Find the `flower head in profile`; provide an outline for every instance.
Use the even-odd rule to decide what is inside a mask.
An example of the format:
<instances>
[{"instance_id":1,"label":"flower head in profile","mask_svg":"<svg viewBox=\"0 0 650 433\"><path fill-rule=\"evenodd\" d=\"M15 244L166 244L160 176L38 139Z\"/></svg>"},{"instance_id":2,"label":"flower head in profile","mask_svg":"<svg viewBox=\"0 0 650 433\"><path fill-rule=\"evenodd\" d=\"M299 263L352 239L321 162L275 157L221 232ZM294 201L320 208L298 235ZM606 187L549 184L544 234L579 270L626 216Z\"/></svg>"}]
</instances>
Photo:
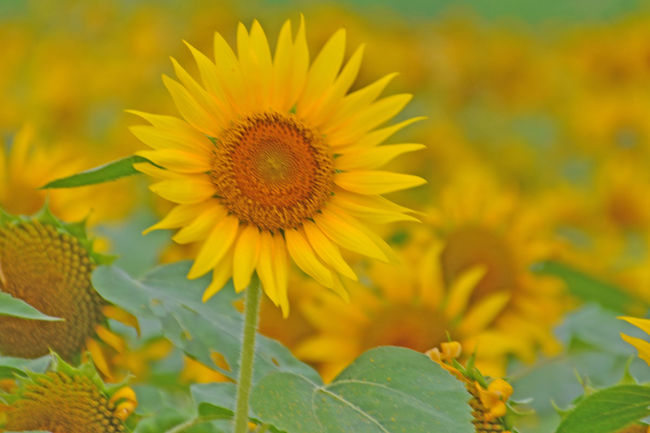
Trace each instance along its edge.
<instances>
[{"instance_id":1,"label":"flower head in profile","mask_svg":"<svg viewBox=\"0 0 650 433\"><path fill-rule=\"evenodd\" d=\"M621 334L621 338L636 348L638 352L638 356L650 365L650 342L643 339ZM626 316L623 316L618 318L622 319L644 331L646 334L650 335L650 319L644 319Z\"/></svg>"},{"instance_id":2,"label":"flower head in profile","mask_svg":"<svg viewBox=\"0 0 650 433\"><path fill-rule=\"evenodd\" d=\"M55 364L53 369L43 374L31 373L8 393L0 395L0 431L26 431L41 430L55 432L109 433L128 432L125 422L137 405L136 395L131 388L124 386L106 387L91 363L83 364L78 368L74 368L55 356Z\"/></svg>"},{"instance_id":3,"label":"flower head in profile","mask_svg":"<svg viewBox=\"0 0 650 433\"><path fill-rule=\"evenodd\" d=\"M499 432L508 433L509 431L504 418L508 409L508 400L513 392L513 387L505 380L500 378L486 379L474 365L473 356L463 365L457 361L463 351L460 343L456 341L448 341L435 348L430 349L426 353L430 358L452 374L459 380L465 383L465 387L471 396L470 405L472 409L473 422L476 433L484 433Z\"/></svg>"},{"instance_id":4,"label":"flower head in profile","mask_svg":"<svg viewBox=\"0 0 650 433\"><path fill-rule=\"evenodd\" d=\"M231 276L236 290L243 291L256 271L268 297L288 315L287 287L289 259L319 283L344 295L340 274L354 280L356 276L341 254L340 247L380 260L387 260L391 254L390 247L366 226L370 223L412 219L406 209L387 200L382 194L423 184L424 180L416 176L377 170L395 156L422 148L421 144L380 145L392 134L418 119L410 119L384 127L412 98L407 94L379 97L394 75L389 75L350 93L361 64L363 45L345 62L345 30L335 32L311 63L302 19L294 38L289 20L282 26L273 56L262 27L256 20L248 31L242 23L238 26L236 55L218 32L214 40L214 61L188 44L199 69L199 82L172 58L177 79L162 77L183 119L137 112L152 125L133 127L134 134L153 149L137 153L154 163L141 163L135 167L159 180L150 189L176 205L153 229L181 228L172 239L179 243L202 242L188 277L197 278L212 270L213 278L203 297L207 299L219 290Z\"/></svg>"},{"instance_id":5,"label":"flower head in profile","mask_svg":"<svg viewBox=\"0 0 650 433\"><path fill-rule=\"evenodd\" d=\"M107 303L92 286L91 273L97 265L108 262L112 258L96 253L92 248L92 240L87 237L83 223L67 224L56 218L45 206L39 213L31 217L15 217L0 210L0 291L22 300L45 314L63 319L59 321L43 321L0 315L0 355L30 358L37 358L53 351L69 362L77 361L83 352L88 350L99 369L107 376L111 375L105 351L109 347L123 352L125 343L118 335L110 331L106 323L109 317L137 327L136 319L120 309Z\"/></svg>"}]
</instances>

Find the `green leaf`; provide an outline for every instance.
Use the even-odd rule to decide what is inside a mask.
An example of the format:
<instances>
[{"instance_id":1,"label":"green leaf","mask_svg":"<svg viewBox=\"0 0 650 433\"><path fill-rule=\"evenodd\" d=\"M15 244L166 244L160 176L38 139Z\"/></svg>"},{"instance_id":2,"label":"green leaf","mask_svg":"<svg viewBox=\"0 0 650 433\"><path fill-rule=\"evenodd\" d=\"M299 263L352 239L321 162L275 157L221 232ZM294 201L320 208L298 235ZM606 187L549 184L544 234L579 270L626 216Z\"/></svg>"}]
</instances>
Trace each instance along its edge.
<instances>
[{"instance_id":1,"label":"green leaf","mask_svg":"<svg viewBox=\"0 0 650 433\"><path fill-rule=\"evenodd\" d=\"M462 383L423 354L408 349L393 347L380 347L366 352L345 370L331 383L326 385L294 373L271 373L253 388L252 407L261 420L289 433L338 433L343 432L366 433L424 433L439 432L470 433L474 431L469 403L470 396Z\"/></svg>"},{"instance_id":2,"label":"green leaf","mask_svg":"<svg viewBox=\"0 0 650 433\"><path fill-rule=\"evenodd\" d=\"M230 283L206 303L201 302L202 294L210 281L208 276L195 280L188 280L186 276L190 266L190 262L180 262L156 268L140 279L135 279L116 266L98 267L93 274L93 285L100 295L110 302L119 306L141 319L148 320L152 319L160 323L163 335L187 354L232 379L237 379L243 320L242 315L232 304L238 298ZM283 371L301 374L313 380L318 380L319 376L312 368L296 359L289 350L276 341L263 336L257 336L254 381L258 381L269 372ZM214 364L214 352L221 354L228 365L224 367Z\"/></svg>"},{"instance_id":3,"label":"green leaf","mask_svg":"<svg viewBox=\"0 0 650 433\"><path fill-rule=\"evenodd\" d=\"M124 177L140 173L133 166L134 163L151 162L145 158L136 155L132 155L79 173L52 181L41 187L42 189L63 188L70 188L83 186L102 183L115 180Z\"/></svg>"},{"instance_id":4,"label":"green leaf","mask_svg":"<svg viewBox=\"0 0 650 433\"><path fill-rule=\"evenodd\" d=\"M0 292L0 315L15 317L32 320L53 321L61 321L63 319L46 315L22 300L14 297L7 293Z\"/></svg>"},{"instance_id":5,"label":"green leaf","mask_svg":"<svg viewBox=\"0 0 650 433\"><path fill-rule=\"evenodd\" d=\"M610 433L618 431L632 423L650 415L650 387L641 385L619 385L599 391L584 398L562 421L556 433Z\"/></svg>"},{"instance_id":6,"label":"green leaf","mask_svg":"<svg viewBox=\"0 0 650 433\"><path fill-rule=\"evenodd\" d=\"M39 373L43 373L49 366L52 358L48 355L34 359L30 359L0 356L0 379L5 378L14 378L16 374L26 375L26 371Z\"/></svg>"},{"instance_id":7,"label":"green leaf","mask_svg":"<svg viewBox=\"0 0 650 433\"><path fill-rule=\"evenodd\" d=\"M547 261L535 265L534 271L541 274L552 275L562 278L565 282L569 291L574 295L586 301L596 302L606 308L619 312L625 312L633 309L642 311L639 314L650 306L641 300L627 293L618 287L585 274L567 265L554 261Z\"/></svg>"}]
</instances>

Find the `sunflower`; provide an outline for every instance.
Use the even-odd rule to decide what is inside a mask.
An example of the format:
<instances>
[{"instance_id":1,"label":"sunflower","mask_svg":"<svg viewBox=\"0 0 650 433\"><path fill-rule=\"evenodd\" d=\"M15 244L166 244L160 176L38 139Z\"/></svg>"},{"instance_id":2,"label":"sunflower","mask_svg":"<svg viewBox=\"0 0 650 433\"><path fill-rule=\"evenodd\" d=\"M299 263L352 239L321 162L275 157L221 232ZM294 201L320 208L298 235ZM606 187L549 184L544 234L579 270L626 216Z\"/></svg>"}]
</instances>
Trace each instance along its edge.
<instances>
[{"instance_id":1,"label":"sunflower","mask_svg":"<svg viewBox=\"0 0 650 433\"><path fill-rule=\"evenodd\" d=\"M172 239L179 243L202 242L188 278L197 278L212 270L214 279L203 295L205 300L217 292L232 275L235 291L243 291L256 271L268 297L288 315L287 278L289 256L301 270L323 285L345 296L339 274L354 280L356 276L342 257L340 247L381 260L389 260L391 248L367 227L367 223L412 219L408 210L389 201L380 195L425 183L420 177L377 170L385 163L400 154L422 148L421 144L378 145L394 133L419 119L413 118L388 126L381 126L400 112L412 97L407 94L379 97L394 75L388 75L365 87L349 93L360 66L364 47L359 47L344 65L345 30L336 31L310 65L303 19L294 39L289 20L282 25L273 57L262 26L255 20L249 32L242 23L237 29L237 56L218 32L214 40L215 62L188 44L200 72L201 85L172 58L178 81L163 75L163 80L183 118L135 112L152 124L131 128L134 134L153 149L137 153L153 162L136 164L137 169L158 179L149 189L177 205L153 229L181 228Z\"/></svg>"},{"instance_id":2,"label":"sunflower","mask_svg":"<svg viewBox=\"0 0 650 433\"><path fill-rule=\"evenodd\" d=\"M116 183L98 186L99 190L89 187L49 190L39 189L51 180L60 178L92 166L94 162L79 156L78 148L70 143L59 143L55 146L41 146L36 139L36 130L31 126L26 125L16 133L10 141L6 143L0 140L0 206L10 213L27 215L35 213L48 201L48 206L58 216L66 220L78 220L86 217L92 223L109 218L114 218L124 215L131 206L131 198L126 188ZM126 197L116 202L115 196Z\"/></svg>"},{"instance_id":3,"label":"sunflower","mask_svg":"<svg viewBox=\"0 0 650 433\"><path fill-rule=\"evenodd\" d=\"M21 431L44 430L54 432L113 433L129 431L124 423L138 404L135 394L131 388L123 386L107 388L91 364L84 364L78 368L71 367L59 358L55 358L56 362L54 368L44 374L29 373L27 378L19 379L20 384L9 393L0 395L0 431Z\"/></svg>"},{"instance_id":4,"label":"sunflower","mask_svg":"<svg viewBox=\"0 0 650 433\"><path fill-rule=\"evenodd\" d=\"M442 279L449 285L470 269L479 266L484 268L484 273L469 297L469 304L481 304L499 293L508 300L489 324L508 340L509 344L516 344L519 348L518 352L524 360L533 361L538 348L548 355L557 351L558 345L551 332L553 326L567 306L562 283L554 278L544 277L531 272L531 266L539 262L553 258L558 248L550 223L544 218L543 209L532 202L525 201L516 191L500 186L491 176L489 172L473 167L461 172L442 189L438 205L430 214L430 227L444 245L440 257ZM480 345L490 347L499 343L486 341Z\"/></svg>"},{"instance_id":5,"label":"sunflower","mask_svg":"<svg viewBox=\"0 0 650 433\"><path fill-rule=\"evenodd\" d=\"M104 375L111 376L105 352L110 347L117 351L125 351L124 342L117 334L110 331L106 322L109 317L137 328L136 319L118 308L105 302L93 288L91 282L91 272L97 265L108 262L111 258L92 251L92 241L87 238L83 223L65 224L55 217L46 206L34 217L15 217L0 211L0 290L24 301L44 313L65 320L52 322L23 319L9 316L0 316L0 355L34 358L48 354L52 350L68 361L76 361L86 348Z\"/></svg>"},{"instance_id":6,"label":"sunflower","mask_svg":"<svg viewBox=\"0 0 650 433\"><path fill-rule=\"evenodd\" d=\"M463 347L458 341L450 341L440 344L440 350L437 346L427 351L427 355L459 380L465 383L466 388L471 397L469 403L472 409L473 424L477 433L510 433L505 418L508 408L508 400L513 392L513 387L505 380L500 378L486 379L474 365L474 357L470 358L464 366L456 360L463 352Z\"/></svg>"},{"instance_id":7,"label":"sunflower","mask_svg":"<svg viewBox=\"0 0 650 433\"><path fill-rule=\"evenodd\" d=\"M481 341L481 356L477 361L482 367L492 372L503 372L507 355L521 350L502 331L489 326L509 302L509 294L502 292L491 294L479 302L470 302L472 295L487 270L480 265L467 269L448 285L444 280L440 258L445 245L433 238L424 245L415 242L397 251L400 262L396 265L377 263L371 265L364 280L367 285L357 284L350 288L351 302L347 302L328 292L319 292L301 303L301 311L316 331L295 348L297 356L318 365L325 380L330 380L359 355L370 348L385 345L400 346L423 352L446 341L449 336L462 342L467 347ZM521 356L527 356L524 350Z\"/></svg>"},{"instance_id":8,"label":"sunflower","mask_svg":"<svg viewBox=\"0 0 650 433\"><path fill-rule=\"evenodd\" d=\"M650 365L650 342L644 340L639 338L629 336L625 334L621 334L621 338L635 347L638 351L638 356ZM650 335L650 319L644 319L626 316L622 316L618 318L622 319L644 331L645 333Z\"/></svg>"}]
</instances>

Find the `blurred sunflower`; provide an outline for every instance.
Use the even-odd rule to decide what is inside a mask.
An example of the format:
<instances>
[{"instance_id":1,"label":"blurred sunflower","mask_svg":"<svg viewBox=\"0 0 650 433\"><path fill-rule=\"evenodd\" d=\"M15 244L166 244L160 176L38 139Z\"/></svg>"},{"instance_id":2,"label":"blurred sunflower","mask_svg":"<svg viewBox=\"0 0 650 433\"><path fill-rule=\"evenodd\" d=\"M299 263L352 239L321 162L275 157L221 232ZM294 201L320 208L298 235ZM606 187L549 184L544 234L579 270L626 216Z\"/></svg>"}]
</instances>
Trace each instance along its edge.
<instances>
[{"instance_id":1,"label":"blurred sunflower","mask_svg":"<svg viewBox=\"0 0 650 433\"><path fill-rule=\"evenodd\" d=\"M80 157L77 149L73 145L62 143L48 147L37 145L34 127L26 126L17 132L9 143L0 142L0 206L10 213L27 215L32 214L39 210L47 199L49 208L57 215L66 220L79 220L85 218L92 224L101 220L123 216L131 207L133 197L123 185L114 183L98 186L99 190L93 187L86 187L71 189L44 190L40 188L50 181L81 171L88 165L92 167L92 163L84 157ZM122 200L114 200L117 195Z\"/></svg>"},{"instance_id":2,"label":"blurred sunflower","mask_svg":"<svg viewBox=\"0 0 650 433\"><path fill-rule=\"evenodd\" d=\"M268 297L288 315L289 307L287 292L288 255L299 268L323 285L345 296L339 274L355 280L356 276L342 257L339 246L381 260L388 260L392 249L365 225L369 222L412 219L404 208L382 198L382 194L419 185L425 182L419 177L376 170L397 155L424 147L418 144L379 145L393 133L419 119L415 118L377 129L402 110L412 96L403 94L377 99L394 75L389 75L355 92L348 93L360 67L363 45L344 64L345 30L336 31L310 65L303 20L294 40L289 20L282 26L273 58L263 28L255 20L249 32L242 23L237 30L237 57L219 33L214 36L215 63L188 44L197 63L202 84L197 83L176 61L172 60L179 82L163 75L164 82L184 120L174 117L135 112L153 125L132 127L133 133L154 150L137 152L158 166L141 162L135 168L160 180L149 188L164 198L177 204L167 216L150 229L182 228L173 238L178 243L203 242L188 276L195 279L212 270L214 279L203 295L206 300L219 290L232 275L236 291L244 290L256 270Z\"/></svg>"},{"instance_id":3,"label":"blurred sunflower","mask_svg":"<svg viewBox=\"0 0 650 433\"><path fill-rule=\"evenodd\" d=\"M561 283L555 279L538 276L531 272L530 267L537 262L550 259L557 248L552 229L544 216L544 209L534 203L527 203L514 191L500 187L488 172L476 167L467 167L446 185L440 193L438 206L430 213L430 224L444 246L440 254L440 268L443 281L448 286L469 270L478 266L484 267L484 274L470 293L467 301L470 306L486 303L497 294L507 299L488 325L501 333L493 338L473 341L470 345L478 344L487 351L494 347L517 345L517 355L527 361L533 361L538 348L548 355L558 350L557 343L551 333L551 329L567 306L564 297Z\"/></svg>"},{"instance_id":4,"label":"blurred sunflower","mask_svg":"<svg viewBox=\"0 0 650 433\"><path fill-rule=\"evenodd\" d=\"M514 391L512 387L505 379L497 378L488 380L474 364L473 356L463 365L457 361L463 351L463 347L458 341L449 341L440 344L440 350L436 346L425 353L434 361L464 383L468 392L472 397L469 403L472 408L473 424L477 433L494 433L498 432L509 433L505 418L508 408L508 400Z\"/></svg>"},{"instance_id":5,"label":"blurred sunflower","mask_svg":"<svg viewBox=\"0 0 650 433\"><path fill-rule=\"evenodd\" d=\"M91 273L96 266L107 262L111 259L92 250L92 240L88 239L83 223L67 224L60 221L45 207L34 217L14 217L0 210L0 292L5 292L26 302L45 314L64 319L52 322L24 319L8 316L0 316L0 354L28 358L36 358L47 354L52 350L68 361L77 361L84 350L88 350L99 369L107 376L111 375L105 352L110 348L121 353L126 348L122 338L110 331L107 325L107 318L115 319L137 329L137 319L120 309L104 301L91 285Z\"/></svg>"},{"instance_id":6,"label":"blurred sunflower","mask_svg":"<svg viewBox=\"0 0 650 433\"><path fill-rule=\"evenodd\" d=\"M385 345L401 346L422 352L447 340L449 335L462 342L479 341L489 341L485 354L479 361L483 364L492 366L496 362L504 365L506 355L518 351L518 345L510 340L502 331L490 329L490 325L509 301L509 294L504 292L490 294L481 302L469 303L470 297L485 273L485 268L481 265L469 268L448 285L444 281L441 266L441 255L444 245L436 240L431 240L424 249L419 245L411 245L399 251L400 265L375 263L368 270L367 286L356 284L350 290L351 302L346 302L329 292L318 292L301 303L302 312L317 332L296 346L295 352L298 356L319 366L325 380L330 380L359 355L370 348Z\"/></svg>"},{"instance_id":7,"label":"blurred sunflower","mask_svg":"<svg viewBox=\"0 0 650 433\"><path fill-rule=\"evenodd\" d=\"M633 346L638 350L638 356L645 361L650 367L650 342L644 340L639 338L629 336L621 333L621 338ZM626 316L622 316L618 319L622 319L644 331L646 334L650 335L650 319L644 319Z\"/></svg>"},{"instance_id":8,"label":"blurred sunflower","mask_svg":"<svg viewBox=\"0 0 650 433\"><path fill-rule=\"evenodd\" d=\"M44 374L29 373L27 378L19 379L20 384L7 394L0 393L5 403L0 403L0 431L27 431L44 430L54 432L115 433L128 431L125 422L137 405L136 395L131 388L123 386L107 388L91 364L84 364L78 368L74 368L58 358L53 369Z\"/></svg>"}]
</instances>

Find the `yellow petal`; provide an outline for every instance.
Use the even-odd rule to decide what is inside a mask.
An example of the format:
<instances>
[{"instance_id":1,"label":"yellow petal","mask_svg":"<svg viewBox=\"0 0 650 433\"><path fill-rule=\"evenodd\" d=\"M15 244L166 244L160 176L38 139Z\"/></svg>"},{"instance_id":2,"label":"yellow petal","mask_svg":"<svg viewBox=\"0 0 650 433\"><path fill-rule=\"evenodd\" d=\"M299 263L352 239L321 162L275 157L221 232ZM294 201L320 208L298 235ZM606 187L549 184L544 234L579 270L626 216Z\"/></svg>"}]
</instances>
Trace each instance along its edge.
<instances>
[{"instance_id":1,"label":"yellow petal","mask_svg":"<svg viewBox=\"0 0 650 433\"><path fill-rule=\"evenodd\" d=\"M133 168L140 172L152 177L159 179L181 179L185 178L185 175L168 170L160 168L148 162L142 163L134 163Z\"/></svg>"},{"instance_id":2,"label":"yellow petal","mask_svg":"<svg viewBox=\"0 0 650 433\"><path fill-rule=\"evenodd\" d=\"M226 216L219 221L214 227L204 242L199 251L191 269L188 274L188 279L195 279L200 277L216 266L226 253L236 237L238 232L239 221L235 218L231 216Z\"/></svg>"},{"instance_id":3,"label":"yellow petal","mask_svg":"<svg viewBox=\"0 0 650 433\"><path fill-rule=\"evenodd\" d=\"M620 335L622 339L632 345L637 349L639 358L643 359L650 367L650 342L645 341L639 338L632 337L621 333Z\"/></svg>"},{"instance_id":4,"label":"yellow petal","mask_svg":"<svg viewBox=\"0 0 650 433\"><path fill-rule=\"evenodd\" d=\"M272 236L273 246L273 258L276 266L274 270L277 291L279 303L283 313L283 317L287 317L289 313L288 288L288 273L289 265L287 255L287 250L284 238L279 234L275 234Z\"/></svg>"},{"instance_id":5,"label":"yellow petal","mask_svg":"<svg viewBox=\"0 0 650 433\"><path fill-rule=\"evenodd\" d=\"M510 299L510 295L506 292L501 292L489 296L481 300L466 313L462 319L457 331L462 335L471 335L481 331L489 325L503 310Z\"/></svg>"},{"instance_id":6,"label":"yellow petal","mask_svg":"<svg viewBox=\"0 0 650 433\"><path fill-rule=\"evenodd\" d=\"M309 111L323 99L325 92L329 90L341 67L345 52L345 43L346 35L344 29L339 29L326 43L313 62L309 70L306 83L297 105L299 115L308 115Z\"/></svg>"},{"instance_id":7,"label":"yellow petal","mask_svg":"<svg viewBox=\"0 0 650 433\"><path fill-rule=\"evenodd\" d=\"M423 116L408 119L386 127L378 129L368 133L353 144L344 149L357 149L370 148L378 145L383 142L398 131L416 122L426 119L427 118Z\"/></svg>"},{"instance_id":8,"label":"yellow petal","mask_svg":"<svg viewBox=\"0 0 650 433\"><path fill-rule=\"evenodd\" d=\"M95 325L95 331L97 335L102 341L106 343L120 353L124 352L126 347L125 341L121 337L116 334L112 332L102 325Z\"/></svg>"},{"instance_id":9,"label":"yellow petal","mask_svg":"<svg viewBox=\"0 0 650 433\"><path fill-rule=\"evenodd\" d=\"M206 201L195 204L181 205L175 206L162 220L143 231L143 236L154 230L171 229L182 227L186 225L196 218L196 216L214 206L214 203L210 201Z\"/></svg>"},{"instance_id":10,"label":"yellow petal","mask_svg":"<svg viewBox=\"0 0 650 433\"><path fill-rule=\"evenodd\" d=\"M132 133L140 140L152 148L161 150L168 149L175 149L186 152L209 158L214 146L206 136L202 135L197 135L184 131L180 131L171 132L165 129L153 126L145 125L137 125L129 128ZM190 125L184 124L185 128Z\"/></svg>"},{"instance_id":11,"label":"yellow petal","mask_svg":"<svg viewBox=\"0 0 650 433\"><path fill-rule=\"evenodd\" d=\"M163 180L153 184L148 188L153 192L170 201L181 204L189 204L207 200L215 194L215 188L208 176L202 175L184 175L183 178Z\"/></svg>"},{"instance_id":12,"label":"yellow petal","mask_svg":"<svg viewBox=\"0 0 650 433\"><path fill-rule=\"evenodd\" d=\"M225 115L227 112L225 102L216 98L204 90L175 59L171 57L172 64L177 77L195 102L208 114L210 121L210 130L214 132L208 135L216 136L216 133L229 123L230 118Z\"/></svg>"},{"instance_id":13,"label":"yellow petal","mask_svg":"<svg viewBox=\"0 0 650 433\"><path fill-rule=\"evenodd\" d=\"M485 274L486 270L484 266L476 266L462 273L451 285L445 309L446 318L453 319L464 312L471 295L476 286Z\"/></svg>"},{"instance_id":14,"label":"yellow petal","mask_svg":"<svg viewBox=\"0 0 650 433\"><path fill-rule=\"evenodd\" d=\"M343 100L341 105L334 115L323 124L322 130L326 135L334 132L347 122L351 116L355 115L361 110L365 108L376 99L390 82L397 74L393 73L385 76L365 87L347 95Z\"/></svg>"},{"instance_id":15,"label":"yellow petal","mask_svg":"<svg viewBox=\"0 0 650 433\"><path fill-rule=\"evenodd\" d=\"M317 127L324 123L342 103L343 98L356 79L361 65L365 45L361 45L354 53L346 64L329 91L326 97L320 105L314 105L313 112L308 114L303 113L311 124Z\"/></svg>"},{"instance_id":16,"label":"yellow petal","mask_svg":"<svg viewBox=\"0 0 650 433\"><path fill-rule=\"evenodd\" d=\"M11 150L8 157L7 166L10 171L10 176L14 176L17 174L22 174L25 170L33 168L27 166L27 162L30 150L31 150L35 131L31 125L26 124L14 135Z\"/></svg>"},{"instance_id":17,"label":"yellow petal","mask_svg":"<svg viewBox=\"0 0 650 433\"><path fill-rule=\"evenodd\" d=\"M276 280L274 270L276 267L273 258L274 241L271 234L267 231L261 231L259 241L260 246L257 267L256 267L258 275L264 291L271 300L276 306L279 305L279 299Z\"/></svg>"},{"instance_id":18,"label":"yellow petal","mask_svg":"<svg viewBox=\"0 0 650 433\"><path fill-rule=\"evenodd\" d=\"M232 269L233 255L231 251L228 251L224 256L223 260L214 268L211 282L204 292L201 301L206 302L223 288L232 275Z\"/></svg>"},{"instance_id":19,"label":"yellow petal","mask_svg":"<svg viewBox=\"0 0 650 433\"><path fill-rule=\"evenodd\" d=\"M340 187L349 191L361 194L376 195L388 193L425 184L426 180L418 176L385 171L373 170L364 171L360 170L338 173L334 177L335 184Z\"/></svg>"},{"instance_id":20,"label":"yellow petal","mask_svg":"<svg viewBox=\"0 0 650 433\"><path fill-rule=\"evenodd\" d=\"M306 81L309 67L309 54L305 28L304 16L301 13L301 18L299 28L294 42L294 46L292 58L293 60L291 76L291 86L289 86L288 103L289 106L293 106L302 92Z\"/></svg>"},{"instance_id":21,"label":"yellow petal","mask_svg":"<svg viewBox=\"0 0 650 433\"><path fill-rule=\"evenodd\" d=\"M400 221L411 221L418 222L418 219L403 212L411 212L407 208L397 205L382 197L377 195L363 195L351 193L343 190L338 190L332 198L330 203L339 207L353 216L372 223L382 224Z\"/></svg>"},{"instance_id":22,"label":"yellow petal","mask_svg":"<svg viewBox=\"0 0 650 433\"><path fill-rule=\"evenodd\" d=\"M97 341L89 337L86 342L86 346L97 369L105 376L110 379L112 377L110 369L108 363L101 347Z\"/></svg>"},{"instance_id":23,"label":"yellow petal","mask_svg":"<svg viewBox=\"0 0 650 433\"><path fill-rule=\"evenodd\" d=\"M339 248L312 222L306 222L303 225L305 235L314 250L322 260L333 268L338 272L346 276L351 279L356 281L357 277L355 273L345 261L341 255Z\"/></svg>"},{"instance_id":24,"label":"yellow petal","mask_svg":"<svg viewBox=\"0 0 650 433\"><path fill-rule=\"evenodd\" d=\"M272 91L272 108L281 112L289 111L290 107L289 96L289 90L291 85L292 73L292 60L293 45L291 33L291 21L286 19L280 31L277 42L273 62Z\"/></svg>"},{"instance_id":25,"label":"yellow petal","mask_svg":"<svg viewBox=\"0 0 650 433\"><path fill-rule=\"evenodd\" d=\"M399 94L386 97L379 100L371 105L360 110L357 114L352 116L335 131L328 134L328 142L334 147L356 142L364 136L367 132L391 119L400 112L411 99L413 95L407 94Z\"/></svg>"},{"instance_id":26,"label":"yellow petal","mask_svg":"<svg viewBox=\"0 0 650 433\"><path fill-rule=\"evenodd\" d=\"M287 249L294 262L298 265L298 267L325 287L331 288L333 284L331 271L324 266L316 257L311 247L302 235L296 229L292 229L284 231Z\"/></svg>"},{"instance_id":27,"label":"yellow petal","mask_svg":"<svg viewBox=\"0 0 650 433\"><path fill-rule=\"evenodd\" d=\"M172 239L179 244L185 244L205 239L205 238L216 222L225 217L227 212L222 206L212 201L213 205L208 207L202 212L196 216L192 222L186 225L173 236Z\"/></svg>"},{"instance_id":28,"label":"yellow petal","mask_svg":"<svg viewBox=\"0 0 650 433\"><path fill-rule=\"evenodd\" d=\"M350 339L345 336L329 336L323 335L321 336L311 337L299 344L295 351L296 356L307 361L322 362L330 362L349 359L350 361L356 357L360 351L355 341Z\"/></svg>"},{"instance_id":29,"label":"yellow petal","mask_svg":"<svg viewBox=\"0 0 650 433\"><path fill-rule=\"evenodd\" d=\"M163 83L171 95L179 112L188 123L203 133L209 136L217 136L220 131L219 125L215 125L215 119L207 113L204 109L181 84L167 76L163 74Z\"/></svg>"},{"instance_id":30,"label":"yellow petal","mask_svg":"<svg viewBox=\"0 0 650 433\"><path fill-rule=\"evenodd\" d=\"M148 150L136 152L136 155L141 156L158 165L170 170L181 173L204 173L211 170L211 166L210 159L176 149L165 149L163 150Z\"/></svg>"},{"instance_id":31,"label":"yellow petal","mask_svg":"<svg viewBox=\"0 0 650 433\"><path fill-rule=\"evenodd\" d=\"M207 91L216 99L224 102L227 100L218 78L219 77L219 73L214 63L204 54L185 41L183 41L190 50L196 62L203 85Z\"/></svg>"},{"instance_id":32,"label":"yellow petal","mask_svg":"<svg viewBox=\"0 0 650 433\"><path fill-rule=\"evenodd\" d=\"M245 97L245 90L244 83L239 63L235 55L229 45L219 33L215 33L214 38L214 48L215 66L218 72L217 74L222 88L225 94L230 101L232 107L238 107L238 103Z\"/></svg>"},{"instance_id":33,"label":"yellow petal","mask_svg":"<svg viewBox=\"0 0 650 433\"><path fill-rule=\"evenodd\" d=\"M350 217L343 218L333 212L326 207L322 212L313 218L317 226L332 240L339 245L345 248L367 256L386 261L387 257L375 243L359 228L360 224Z\"/></svg>"},{"instance_id":34,"label":"yellow petal","mask_svg":"<svg viewBox=\"0 0 650 433\"><path fill-rule=\"evenodd\" d=\"M411 152L425 148L424 144L410 143L403 144L387 145L361 149L344 153L335 160L336 168L340 170L367 169L376 169L386 164L396 157L408 152Z\"/></svg>"},{"instance_id":35,"label":"yellow petal","mask_svg":"<svg viewBox=\"0 0 650 433\"><path fill-rule=\"evenodd\" d=\"M137 317L131 314L120 308L116 307L112 305L106 305L102 307L102 312L106 317L110 319L115 320L123 324L131 327L135 329L139 337L140 334L140 329Z\"/></svg>"},{"instance_id":36,"label":"yellow petal","mask_svg":"<svg viewBox=\"0 0 650 433\"><path fill-rule=\"evenodd\" d=\"M244 290L250 282L252 273L257 263L259 253L260 239L260 233L258 228L253 225L249 225L242 229L240 235L235 244L233 260L233 280L235 291L238 293Z\"/></svg>"},{"instance_id":37,"label":"yellow petal","mask_svg":"<svg viewBox=\"0 0 650 433\"><path fill-rule=\"evenodd\" d=\"M644 331L646 334L650 335L650 319L644 319L628 316L619 316L618 318L622 320L624 320L633 325Z\"/></svg>"},{"instance_id":38,"label":"yellow petal","mask_svg":"<svg viewBox=\"0 0 650 433\"><path fill-rule=\"evenodd\" d=\"M251 72L256 75L259 81L261 101L262 107L267 107L270 102L270 98L272 71L272 60L269 45L266 36L262 27L257 20L254 20L251 28L250 37L250 46L252 58L254 62L254 68Z\"/></svg>"}]
</instances>

